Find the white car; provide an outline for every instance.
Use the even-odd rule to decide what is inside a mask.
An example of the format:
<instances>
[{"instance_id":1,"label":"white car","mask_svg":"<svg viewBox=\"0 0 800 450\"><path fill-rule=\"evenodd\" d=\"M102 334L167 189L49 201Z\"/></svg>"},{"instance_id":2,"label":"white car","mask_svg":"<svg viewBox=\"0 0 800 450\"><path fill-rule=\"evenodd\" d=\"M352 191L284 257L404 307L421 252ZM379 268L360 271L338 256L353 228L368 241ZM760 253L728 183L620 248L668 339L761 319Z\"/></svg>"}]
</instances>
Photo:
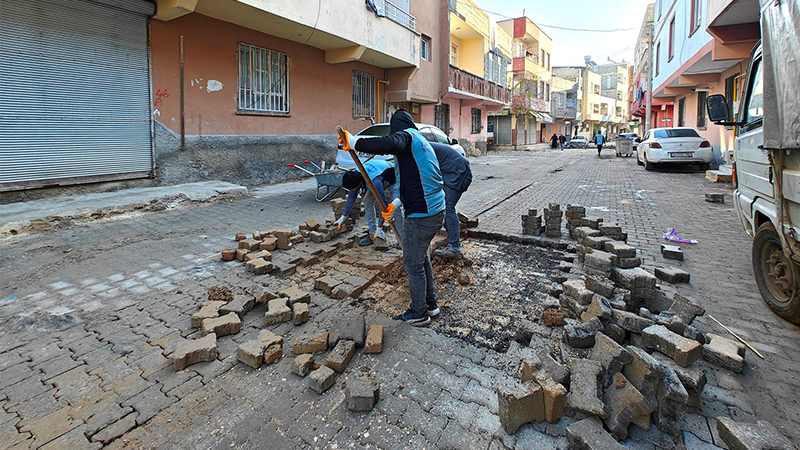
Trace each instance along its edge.
<instances>
[{"instance_id":1,"label":"white car","mask_svg":"<svg viewBox=\"0 0 800 450\"><path fill-rule=\"evenodd\" d=\"M570 141L566 143L565 148L587 148L589 143L588 139L584 136L576 135Z\"/></svg>"},{"instance_id":2,"label":"white car","mask_svg":"<svg viewBox=\"0 0 800 450\"><path fill-rule=\"evenodd\" d=\"M669 163L696 164L704 171L708 170L712 157L712 149L710 143L700 135L694 128L686 127L678 127L674 128L653 128L646 133L637 147L637 161L639 165L644 165L646 170L652 170L655 164Z\"/></svg>"},{"instance_id":3,"label":"white car","mask_svg":"<svg viewBox=\"0 0 800 450\"><path fill-rule=\"evenodd\" d=\"M463 156L467 157L463 147L459 145L457 139L450 140L446 134L440 129L434 125L422 124L416 124L418 129L423 136L430 142L440 143L449 145ZM381 123L367 127L354 135L362 137L389 136L390 123ZM346 169L350 169L356 166L349 153L340 149L337 153L336 162L339 167ZM391 161L394 159L393 155L376 155L373 157ZM363 161L373 155L358 153L358 155Z\"/></svg>"}]
</instances>

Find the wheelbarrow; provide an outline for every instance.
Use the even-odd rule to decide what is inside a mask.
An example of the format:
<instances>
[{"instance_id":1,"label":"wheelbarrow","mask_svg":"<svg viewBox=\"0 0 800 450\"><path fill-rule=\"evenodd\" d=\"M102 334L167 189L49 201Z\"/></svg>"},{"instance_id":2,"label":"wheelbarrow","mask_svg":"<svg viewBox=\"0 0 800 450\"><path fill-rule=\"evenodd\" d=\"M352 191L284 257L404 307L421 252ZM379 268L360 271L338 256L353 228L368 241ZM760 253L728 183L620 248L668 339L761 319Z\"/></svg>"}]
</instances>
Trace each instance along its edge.
<instances>
[{"instance_id":1,"label":"wheelbarrow","mask_svg":"<svg viewBox=\"0 0 800 450\"><path fill-rule=\"evenodd\" d=\"M316 179L316 189L315 198L318 203L326 200L337 194L343 188L342 181L345 171L334 170L330 169L326 171L324 160L321 167L307 159L304 163L313 165L317 171L315 172L294 164L287 164L287 166L296 168L312 176Z\"/></svg>"}]
</instances>

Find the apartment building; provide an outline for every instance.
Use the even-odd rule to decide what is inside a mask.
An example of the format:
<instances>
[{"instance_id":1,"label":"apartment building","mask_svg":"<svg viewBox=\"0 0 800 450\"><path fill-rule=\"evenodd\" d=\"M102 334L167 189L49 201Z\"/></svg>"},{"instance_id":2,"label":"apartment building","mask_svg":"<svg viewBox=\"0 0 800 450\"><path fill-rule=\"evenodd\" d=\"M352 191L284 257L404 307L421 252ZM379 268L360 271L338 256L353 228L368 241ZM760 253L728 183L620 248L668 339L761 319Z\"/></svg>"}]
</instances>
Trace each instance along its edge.
<instances>
[{"instance_id":1,"label":"apartment building","mask_svg":"<svg viewBox=\"0 0 800 450\"><path fill-rule=\"evenodd\" d=\"M601 133L608 136L610 132L618 127L616 109L617 102L615 92L613 97L603 95L602 86L602 75L595 71L597 67L592 64L586 66L575 66L553 67L553 76L577 83L577 89L576 116L573 125L573 135L580 135L592 139L596 134ZM607 94L612 95L610 90Z\"/></svg>"},{"instance_id":2,"label":"apartment building","mask_svg":"<svg viewBox=\"0 0 800 450\"><path fill-rule=\"evenodd\" d=\"M606 112L600 120L601 126L605 128L604 134L609 138L613 138L617 134L623 132L628 131L628 115L629 107L628 103L629 71L630 64L626 62L606 64L596 66L596 72L601 75L601 96L607 104Z\"/></svg>"},{"instance_id":3,"label":"apartment building","mask_svg":"<svg viewBox=\"0 0 800 450\"><path fill-rule=\"evenodd\" d=\"M548 130L548 135L552 135L552 133L563 134L569 139L573 134L573 129L577 116L578 94L579 82L554 76L552 78L552 97L551 105L552 113L555 123L552 127L552 130Z\"/></svg>"},{"instance_id":4,"label":"apartment building","mask_svg":"<svg viewBox=\"0 0 800 450\"><path fill-rule=\"evenodd\" d=\"M649 4L645 13L634 50L634 62L632 66L633 71L630 90L631 107L629 120L639 123L631 128L641 136L648 129L652 127L645 124L647 113L647 99L650 94L648 86L648 80L652 72L650 66L651 44L654 21L654 10L655 4ZM655 114L660 108L661 104L651 104L651 113Z\"/></svg>"},{"instance_id":5,"label":"apartment building","mask_svg":"<svg viewBox=\"0 0 800 450\"><path fill-rule=\"evenodd\" d=\"M654 7L654 28L653 101L661 104L660 108L653 113L652 126L686 126L696 128L711 144L714 151L714 163L728 163L733 141L732 131L722 127L709 126L704 101L709 94L724 93L734 109L738 106L744 67L741 62L747 59L752 48L761 36L757 21L758 1L754 0L656 0Z\"/></svg>"},{"instance_id":6,"label":"apartment building","mask_svg":"<svg viewBox=\"0 0 800 450\"><path fill-rule=\"evenodd\" d=\"M468 153L475 155L486 153L489 126L488 117L491 112L501 110L511 101L507 73L511 58L511 36L491 21L488 15L476 4L470 0L448 1L449 55L447 77L447 88L442 90L440 105L422 107L423 122L432 122L459 141Z\"/></svg>"},{"instance_id":7,"label":"apartment building","mask_svg":"<svg viewBox=\"0 0 800 450\"><path fill-rule=\"evenodd\" d=\"M12 156L0 171L0 191L137 178L139 184L167 184L214 179L244 184L262 184L300 175L286 164L309 160L333 162L336 153L335 126L342 125L355 133L373 123L386 121L392 109L404 107L421 121L421 104L436 105L447 86L448 32L441 25L447 22L448 6L440 2L375 0L372 11L362 2L255 2L240 0L23 0L0 3L0 54L5 55L0 68L3 76L0 115L11 118L0 127L0 141ZM46 53L18 51L27 48L49 49Z\"/></svg>"},{"instance_id":8,"label":"apartment building","mask_svg":"<svg viewBox=\"0 0 800 450\"><path fill-rule=\"evenodd\" d=\"M512 100L509 106L491 117L498 134L497 145L523 145L546 141L551 133L546 127L555 123L551 113L552 69L551 65L552 39L527 17L521 17L498 22L498 26L512 36L513 58L511 76Z\"/></svg>"}]
</instances>

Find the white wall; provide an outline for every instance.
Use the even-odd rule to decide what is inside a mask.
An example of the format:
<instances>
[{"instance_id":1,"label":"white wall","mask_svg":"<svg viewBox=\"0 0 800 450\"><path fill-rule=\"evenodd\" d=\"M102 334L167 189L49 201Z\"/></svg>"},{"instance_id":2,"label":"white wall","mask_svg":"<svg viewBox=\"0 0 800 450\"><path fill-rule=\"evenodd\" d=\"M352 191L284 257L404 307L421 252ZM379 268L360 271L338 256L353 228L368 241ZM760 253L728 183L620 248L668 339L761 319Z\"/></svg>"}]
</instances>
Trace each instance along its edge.
<instances>
[{"instance_id":1,"label":"white wall","mask_svg":"<svg viewBox=\"0 0 800 450\"><path fill-rule=\"evenodd\" d=\"M659 18L659 6L657 2L654 15L655 25L655 36L653 50L655 58L656 45L661 44L658 66L660 71L653 79L654 90L660 86L685 63L689 60L704 46L713 38L706 32L707 0L699 0L702 17L702 21L699 28L689 37L690 28L691 0L660 0L661 6L661 13ZM669 62L669 25L673 17L675 17L674 56Z\"/></svg>"}]
</instances>

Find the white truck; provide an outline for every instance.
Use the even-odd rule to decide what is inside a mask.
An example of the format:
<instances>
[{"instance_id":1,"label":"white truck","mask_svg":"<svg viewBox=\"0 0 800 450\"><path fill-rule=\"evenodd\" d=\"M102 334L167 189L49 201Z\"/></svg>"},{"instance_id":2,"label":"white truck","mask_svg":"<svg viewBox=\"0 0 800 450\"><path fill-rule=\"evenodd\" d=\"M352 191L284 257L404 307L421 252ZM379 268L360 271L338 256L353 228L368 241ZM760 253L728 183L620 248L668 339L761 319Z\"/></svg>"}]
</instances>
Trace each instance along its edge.
<instances>
[{"instance_id":1,"label":"white truck","mask_svg":"<svg viewBox=\"0 0 800 450\"><path fill-rule=\"evenodd\" d=\"M734 163L734 206L747 233L753 238L752 263L756 282L763 299L774 312L793 323L800 323L800 3L796 0L760 0L762 40L753 50L749 63L742 99L736 117L731 117L726 98L720 94L707 97L707 108L710 119L718 125L735 126Z\"/></svg>"}]
</instances>

